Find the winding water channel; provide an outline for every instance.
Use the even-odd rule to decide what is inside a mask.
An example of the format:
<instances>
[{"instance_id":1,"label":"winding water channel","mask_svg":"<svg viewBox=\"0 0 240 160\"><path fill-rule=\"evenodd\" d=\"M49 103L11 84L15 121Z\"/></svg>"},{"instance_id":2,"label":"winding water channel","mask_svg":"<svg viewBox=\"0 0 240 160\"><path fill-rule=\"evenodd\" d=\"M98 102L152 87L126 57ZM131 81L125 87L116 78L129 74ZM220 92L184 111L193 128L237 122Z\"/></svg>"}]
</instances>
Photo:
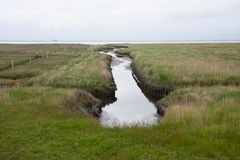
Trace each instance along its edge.
<instances>
[{"instance_id":1,"label":"winding water channel","mask_svg":"<svg viewBox=\"0 0 240 160\"><path fill-rule=\"evenodd\" d=\"M144 95L139 87L133 77L134 76L130 65L132 62L131 58L127 57L118 56L114 51L110 51L106 52L101 52L112 56L112 60L111 65L113 77L117 87L116 96L117 100L113 103L109 104L102 108L102 113L100 117L100 123L104 126L109 127L113 127L117 126L119 127L137 125L146 126L153 125L159 122L159 115L157 114L157 110L153 103Z\"/></svg>"}]
</instances>

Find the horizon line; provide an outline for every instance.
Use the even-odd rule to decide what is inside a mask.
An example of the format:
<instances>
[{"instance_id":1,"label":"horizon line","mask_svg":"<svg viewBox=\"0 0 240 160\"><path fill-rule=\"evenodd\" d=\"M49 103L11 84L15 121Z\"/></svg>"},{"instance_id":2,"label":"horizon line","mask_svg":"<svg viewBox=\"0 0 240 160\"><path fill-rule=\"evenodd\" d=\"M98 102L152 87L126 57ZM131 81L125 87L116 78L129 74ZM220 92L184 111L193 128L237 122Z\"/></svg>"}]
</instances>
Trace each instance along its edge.
<instances>
[{"instance_id":1,"label":"horizon line","mask_svg":"<svg viewBox=\"0 0 240 160\"><path fill-rule=\"evenodd\" d=\"M121 40L117 41L90 41L64 40L28 40L30 41L22 40L0 40L0 44L112 44L110 43L119 44L125 43L134 44L154 44L174 43L172 44L177 43L177 44L184 43L240 43L240 40L165 40L167 41L162 40L150 41L146 40L138 41L125 41Z\"/></svg>"}]
</instances>

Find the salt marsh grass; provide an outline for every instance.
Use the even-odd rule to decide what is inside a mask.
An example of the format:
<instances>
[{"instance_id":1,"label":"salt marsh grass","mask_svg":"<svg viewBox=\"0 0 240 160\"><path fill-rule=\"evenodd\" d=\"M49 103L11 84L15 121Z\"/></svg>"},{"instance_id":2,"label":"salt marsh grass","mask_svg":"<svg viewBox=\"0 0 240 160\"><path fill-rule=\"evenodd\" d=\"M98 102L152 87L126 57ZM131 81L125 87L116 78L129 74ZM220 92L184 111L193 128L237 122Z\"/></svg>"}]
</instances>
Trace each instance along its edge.
<instances>
[{"instance_id":1,"label":"salt marsh grass","mask_svg":"<svg viewBox=\"0 0 240 160\"><path fill-rule=\"evenodd\" d=\"M95 52L97 46L77 45L0 45L0 80L0 86L9 85L16 85L16 87L0 89L0 159L136 159L161 159L165 160L188 159L198 160L203 159L240 159L240 153L240 115L240 90L239 86L240 74L240 44L152 44L142 45L129 45L128 51L132 56L136 67L144 78L145 82L157 87L169 87L173 89L170 94L157 102L167 108L165 115L159 125L145 127L135 126L124 128L115 127L111 128L105 128L100 126L96 118L85 113L86 106L93 105L100 101L88 92L97 89L105 91L114 88L109 67L109 57ZM15 57L22 62L12 69L7 62ZM30 53L36 53L40 57L30 62L22 63L29 58ZM39 55L49 53L48 58Z\"/></svg>"}]
</instances>

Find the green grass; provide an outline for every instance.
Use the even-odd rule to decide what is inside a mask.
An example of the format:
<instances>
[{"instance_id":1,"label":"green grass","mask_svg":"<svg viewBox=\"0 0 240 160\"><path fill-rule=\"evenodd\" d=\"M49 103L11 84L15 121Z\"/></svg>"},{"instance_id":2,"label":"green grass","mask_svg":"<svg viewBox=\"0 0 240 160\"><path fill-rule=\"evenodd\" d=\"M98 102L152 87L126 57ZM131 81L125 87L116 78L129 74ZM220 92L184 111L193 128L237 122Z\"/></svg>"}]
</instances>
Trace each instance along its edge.
<instances>
[{"instance_id":1,"label":"green grass","mask_svg":"<svg viewBox=\"0 0 240 160\"><path fill-rule=\"evenodd\" d=\"M50 57L19 64L13 68L4 68L0 73L0 86L17 84L19 87L0 89L0 159L122 159L153 159L174 160L179 159L204 160L211 159L231 160L240 159L240 115L240 91L239 84L240 44L181 44L175 45L153 44L151 45L132 45L124 50L125 54L131 53L134 59L134 64L148 83L157 87L171 87L175 89L166 97L156 102L167 107L166 113L160 124L146 128L133 126L132 128L104 128L100 126L97 119L86 113L91 112L91 106L101 102L87 92L98 89L104 91L113 88L111 76L108 66L109 57L94 52L100 46L72 45L0 45L0 65L4 66L3 61L9 58L6 53L14 52L13 58L22 55L34 54L39 56L49 54Z\"/></svg>"},{"instance_id":2,"label":"green grass","mask_svg":"<svg viewBox=\"0 0 240 160\"><path fill-rule=\"evenodd\" d=\"M181 108L167 112L161 124L148 128L135 127L131 128L104 128L99 125L96 119L85 115L80 112L74 112L67 110L64 104L68 96L72 91L68 89L40 88L20 88L4 89L0 90L0 100L1 104L0 111L0 155L1 159L169 159L240 159L240 135L239 116L240 112L239 103L240 91L232 87L224 87L220 89L214 88L208 88L208 92L203 94L210 99L214 99L215 105L210 101L205 104L197 98L195 103L200 105L188 106L195 108L186 110L188 114ZM184 93L178 98L183 106L186 98L195 90L201 93L202 89L189 88L177 92ZM169 104L175 104L176 96L173 92L165 102ZM204 114L198 115L198 109L202 109ZM228 103L222 103L223 101Z\"/></svg>"},{"instance_id":3,"label":"green grass","mask_svg":"<svg viewBox=\"0 0 240 160\"><path fill-rule=\"evenodd\" d=\"M0 53L0 71L6 69L11 68L12 66L12 60L15 67L16 66L20 64L22 64L28 61L29 61L30 57L29 55L25 54L20 54L19 56L19 53Z\"/></svg>"},{"instance_id":4,"label":"green grass","mask_svg":"<svg viewBox=\"0 0 240 160\"><path fill-rule=\"evenodd\" d=\"M22 48L17 45L15 50L19 49L22 52L31 52L38 53L36 58L24 64L15 66L13 69L11 67L0 72L0 78L5 79L15 79L19 80L21 85L28 86L48 86L70 88L81 88L86 90L90 92L94 92L97 90L103 92L107 92L115 89L109 68L110 59L106 56L92 51L92 46L78 45L44 45L46 46L38 45L27 45ZM8 51L6 45L0 46L0 53L4 51L5 52L11 52L11 48L9 45ZM12 55L12 58L17 58L21 53L17 55ZM2 56L2 59L6 60L6 56ZM39 50L42 48L43 50Z\"/></svg>"},{"instance_id":5,"label":"green grass","mask_svg":"<svg viewBox=\"0 0 240 160\"><path fill-rule=\"evenodd\" d=\"M69 60L63 59L65 64L59 65L58 66L44 72L38 76L34 77L27 82L27 84L45 86L67 87L76 88L83 88L89 91L92 91L96 89L101 90L106 90L111 89L111 75L108 69L108 63L109 59L105 56L98 53L82 53L78 56L74 56ZM45 67L44 63L42 67ZM40 70L43 71L43 69Z\"/></svg>"},{"instance_id":6,"label":"green grass","mask_svg":"<svg viewBox=\"0 0 240 160\"><path fill-rule=\"evenodd\" d=\"M240 44L154 44L148 45L132 45L127 49L124 50L132 53L131 54L134 58L134 63L138 71L140 71L143 76L148 83L152 85L157 87L168 88L175 88L185 86L189 86L200 85L204 86L221 85L240 85L240 72L239 68L240 64Z\"/></svg>"},{"instance_id":7,"label":"green grass","mask_svg":"<svg viewBox=\"0 0 240 160\"><path fill-rule=\"evenodd\" d=\"M30 58L34 60L34 59L39 58L48 54L59 52L67 51L72 50L70 51L75 50L73 51L85 49L87 46L80 45L82 46L76 45L28 45L24 45L10 44L12 45L6 44L1 44L0 47L0 71L11 68L12 66L12 60L14 63L14 67L25 63L30 61Z\"/></svg>"}]
</instances>

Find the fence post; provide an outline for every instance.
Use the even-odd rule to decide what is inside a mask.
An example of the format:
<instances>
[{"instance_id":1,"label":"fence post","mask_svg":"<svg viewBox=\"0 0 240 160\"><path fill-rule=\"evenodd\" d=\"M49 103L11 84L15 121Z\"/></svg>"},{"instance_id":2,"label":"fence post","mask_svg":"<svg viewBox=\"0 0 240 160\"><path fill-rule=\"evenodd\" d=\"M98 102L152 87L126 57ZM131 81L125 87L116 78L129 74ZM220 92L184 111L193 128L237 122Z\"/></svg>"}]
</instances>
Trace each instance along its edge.
<instances>
[{"instance_id":1,"label":"fence post","mask_svg":"<svg viewBox=\"0 0 240 160\"><path fill-rule=\"evenodd\" d=\"M14 67L14 63L12 59L12 70Z\"/></svg>"}]
</instances>

